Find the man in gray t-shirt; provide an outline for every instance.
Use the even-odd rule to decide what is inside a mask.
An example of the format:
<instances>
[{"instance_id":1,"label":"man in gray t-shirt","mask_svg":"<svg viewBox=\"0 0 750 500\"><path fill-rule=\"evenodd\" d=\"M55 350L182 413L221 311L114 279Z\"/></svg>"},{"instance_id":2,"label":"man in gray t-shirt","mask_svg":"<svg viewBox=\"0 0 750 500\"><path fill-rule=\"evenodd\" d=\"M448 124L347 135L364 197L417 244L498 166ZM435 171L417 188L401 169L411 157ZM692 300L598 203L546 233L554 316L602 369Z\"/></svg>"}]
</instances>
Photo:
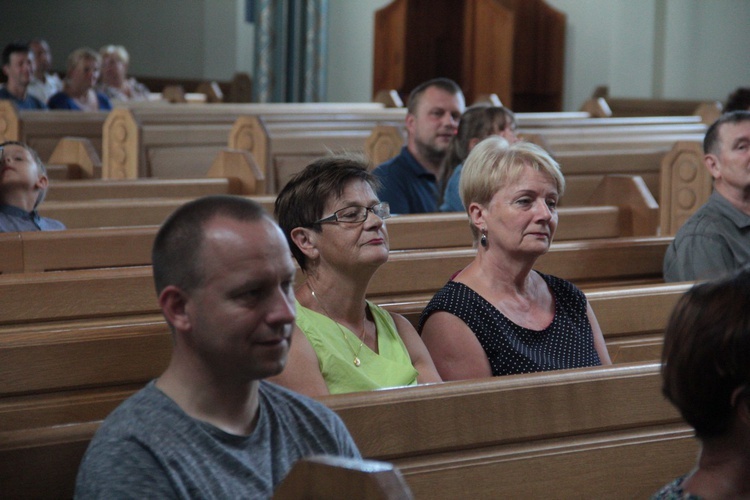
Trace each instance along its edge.
<instances>
[{"instance_id":1,"label":"man in gray t-shirt","mask_svg":"<svg viewBox=\"0 0 750 500\"><path fill-rule=\"evenodd\" d=\"M93 439L78 471L76 498L259 498L269 497L297 459L314 454L330 454L358 458L360 453L340 419L332 411L312 400L262 380L281 371L285 365L295 313L293 288L295 269L284 235L257 203L239 197L215 196L197 200L181 207L165 222L156 237L152 257L159 303L175 338L172 357L166 372L120 406L107 418Z\"/></svg>"},{"instance_id":2,"label":"man in gray t-shirt","mask_svg":"<svg viewBox=\"0 0 750 500\"><path fill-rule=\"evenodd\" d=\"M704 141L704 163L713 178L714 191L709 200L680 229L667 250L664 260L664 278L666 282L699 280L714 278L750 264L750 111L734 111L723 115L708 128Z\"/></svg>"}]
</instances>

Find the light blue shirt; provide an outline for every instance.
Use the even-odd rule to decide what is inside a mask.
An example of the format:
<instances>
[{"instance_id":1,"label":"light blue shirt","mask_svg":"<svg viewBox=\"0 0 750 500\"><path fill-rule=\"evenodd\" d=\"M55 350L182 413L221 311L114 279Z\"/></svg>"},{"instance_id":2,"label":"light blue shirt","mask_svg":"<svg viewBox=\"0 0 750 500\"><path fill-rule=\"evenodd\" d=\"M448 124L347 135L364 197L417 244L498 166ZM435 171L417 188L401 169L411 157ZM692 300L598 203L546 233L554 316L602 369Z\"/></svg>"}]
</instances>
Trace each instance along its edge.
<instances>
[{"instance_id":1,"label":"light blue shirt","mask_svg":"<svg viewBox=\"0 0 750 500\"><path fill-rule=\"evenodd\" d=\"M56 220L39 216L36 210L29 212L17 207L10 205L0 205L0 232L48 231L66 229L65 225Z\"/></svg>"},{"instance_id":2,"label":"light blue shirt","mask_svg":"<svg viewBox=\"0 0 750 500\"><path fill-rule=\"evenodd\" d=\"M459 192L459 186L461 173L463 165L459 164L455 169L448 181L446 187L444 194L443 202L440 207L440 212L463 212L465 208L462 203Z\"/></svg>"}]
</instances>

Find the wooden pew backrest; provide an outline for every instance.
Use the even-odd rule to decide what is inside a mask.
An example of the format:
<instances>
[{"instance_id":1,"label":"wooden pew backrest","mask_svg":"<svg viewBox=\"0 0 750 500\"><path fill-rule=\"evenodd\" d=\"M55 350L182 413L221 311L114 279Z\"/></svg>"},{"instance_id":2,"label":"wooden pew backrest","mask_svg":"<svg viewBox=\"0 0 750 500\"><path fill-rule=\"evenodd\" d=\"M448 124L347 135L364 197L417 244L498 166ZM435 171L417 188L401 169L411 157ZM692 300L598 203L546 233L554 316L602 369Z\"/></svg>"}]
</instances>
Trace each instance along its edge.
<instances>
[{"instance_id":1,"label":"wooden pew backrest","mask_svg":"<svg viewBox=\"0 0 750 500\"><path fill-rule=\"evenodd\" d=\"M674 235L689 217L699 208L709 200L713 187L713 180L703 162L703 153L701 143L696 141L676 143L672 149L663 159L661 165L661 200L662 207L660 215L661 234L668 235Z\"/></svg>"}]
</instances>

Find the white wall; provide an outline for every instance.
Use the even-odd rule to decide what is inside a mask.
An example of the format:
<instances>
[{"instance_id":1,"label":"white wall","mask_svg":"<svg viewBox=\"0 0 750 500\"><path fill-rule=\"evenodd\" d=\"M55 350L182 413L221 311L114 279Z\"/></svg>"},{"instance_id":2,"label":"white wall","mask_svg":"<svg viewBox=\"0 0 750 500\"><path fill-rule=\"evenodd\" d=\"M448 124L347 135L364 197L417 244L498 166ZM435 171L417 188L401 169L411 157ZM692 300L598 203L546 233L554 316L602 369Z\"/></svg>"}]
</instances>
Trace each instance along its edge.
<instances>
[{"instance_id":1,"label":"white wall","mask_svg":"<svg viewBox=\"0 0 750 500\"><path fill-rule=\"evenodd\" d=\"M390 3L392 0L329 0L328 78L327 87L328 100L338 102L348 102L367 101L372 100L374 20L375 11Z\"/></svg>"},{"instance_id":2,"label":"white wall","mask_svg":"<svg viewBox=\"0 0 750 500\"><path fill-rule=\"evenodd\" d=\"M651 97L724 100L735 87L750 85L750 62L748 58L750 43L750 3L746 0L546 0L549 4L567 15L567 29L564 98L564 110L577 110L598 85L608 85L612 96L627 97ZM331 8L328 99L334 101L367 100L372 92L372 47L374 11L391 2L387 0L329 0Z\"/></svg>"},{"instance_id":3,"label":"white wall","mask_svg":"<svg viewBox=\"0 0 750 500\"><path fill-rule=\"evenodd\" d=\"M750 66L748 58L750 43L750 2L746 0L546 0L567 15L564 109L577 110L597 85L608 85L613 96L707 99L724 99L735 87L750 85ZM132 54L131 72L135 74L170 77L228 79L236 71L252 72L254 55L253 26L244 22L245 0L1 0L6 14L0 26L0 43L39 36L47 38L51 44L55 68L64 69L66 54L81 46L99 47L109 43L124 44ZM375 11L389 4L391 0L329 0L328 82L327 91L329 101L368 101L372 96L373 31Z\"/></svg>"}]
</instances>

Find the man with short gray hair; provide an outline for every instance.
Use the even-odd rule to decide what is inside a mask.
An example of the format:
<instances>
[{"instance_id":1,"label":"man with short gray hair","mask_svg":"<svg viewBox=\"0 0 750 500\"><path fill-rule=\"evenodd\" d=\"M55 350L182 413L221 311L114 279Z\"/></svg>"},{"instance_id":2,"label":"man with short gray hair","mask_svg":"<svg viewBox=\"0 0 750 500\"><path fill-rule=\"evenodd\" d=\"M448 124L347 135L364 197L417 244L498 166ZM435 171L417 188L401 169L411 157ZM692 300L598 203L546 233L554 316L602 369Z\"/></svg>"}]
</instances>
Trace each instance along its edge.
<instances>
[{"instance_id":1,"label":"man with short gray hair","mask_svg":"<svg viewBox=\"0 0 750 500\"><path fill-rule=\"evenodd\" d=\"M664 261L664 279L668 282L710 279L750 264L750 111L734 111L723 115L707 130L703 145L705 165L714 180L714 190L708 202L692 215L679 230L666 253Z\"/></svg>"}]
</instances>

